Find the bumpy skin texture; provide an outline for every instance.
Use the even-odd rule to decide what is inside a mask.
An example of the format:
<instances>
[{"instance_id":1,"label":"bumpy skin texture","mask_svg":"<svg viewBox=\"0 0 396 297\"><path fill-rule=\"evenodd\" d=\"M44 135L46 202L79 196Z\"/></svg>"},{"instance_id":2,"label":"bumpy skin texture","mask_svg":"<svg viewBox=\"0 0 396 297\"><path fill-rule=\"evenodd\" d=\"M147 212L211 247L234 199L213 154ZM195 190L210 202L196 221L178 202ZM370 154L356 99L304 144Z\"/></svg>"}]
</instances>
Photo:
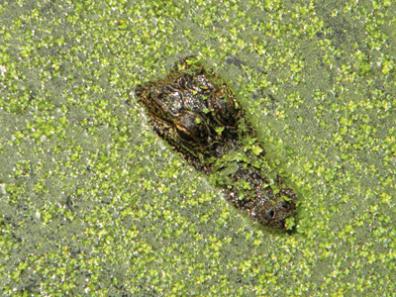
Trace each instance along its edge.
<instances>
[{"instance_id":1,"label":"bumpy skin texture","mask_svg":"<svg viewBox=\"0 0 396 297\"><path fill-rule=\"evenodd\" d=\"M223 188L228 201L238 208L244 210L250 217L265 225L285 229L285 220L295 214L297 197L293 190L285 186L279 176L273 181L263 175L254 159L260 157L243 148L240 140L246 137L255 139L254 132L247 123L239 106L230 88L213 73L206 70L192 58L186 58L178 63L164 79L147 83L136 88L135 93L139 100L145 107L155 131L186 158L186 160L196 168L212 176L216 186ZM239 160L230 161L226 154L238 151L244 157ZM277 189L275 193L273 186Z\"/></svg>"},{"instance_id":2,"label":"bumpy skin texture","mask_svg":"<svg viewBox=\"0 0 396 297\"><path fill-rule=\"evenodd\" d=\"M232 146L237 138L237 126L240 115L240 110L236 104L231 91L225 84L216 85L208 79L211 75L201 66L197 65L189 66L186 60L182 60L165 79L139 86L134 90L141 103L146 107L155 131L179 151L198 169L209 171L208 158L221 156L226 147Z\"/></svg>"}]
</instances>

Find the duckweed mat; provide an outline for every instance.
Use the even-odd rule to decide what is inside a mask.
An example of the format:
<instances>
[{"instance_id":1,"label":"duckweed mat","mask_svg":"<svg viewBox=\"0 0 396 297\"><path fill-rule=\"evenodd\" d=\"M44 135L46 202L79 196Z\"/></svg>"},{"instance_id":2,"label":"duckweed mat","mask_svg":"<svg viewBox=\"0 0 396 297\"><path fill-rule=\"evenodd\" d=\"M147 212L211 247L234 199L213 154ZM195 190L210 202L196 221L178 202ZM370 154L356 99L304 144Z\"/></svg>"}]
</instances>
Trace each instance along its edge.
<instances>
[{"instance_id":1,"label":"duckweed mat","mask_svg":"<svg viewBox=\"0 0 396 297\"><path fill-rule=\"evenodd\" d=\"M396 216L395 212L396 158L396 3L392 1L257 1L146 1L88 1L5 0L0 6L0 296L331 296L394 296L396 267ZM223 77L235 92L265 147L271 166L292 183L299 196L296 232L292 235L270 232L253 223L226 202L221 193L154 134L137 100L130 100L133 87L165 75L176 61L187 55L196 55Z\"/></svg>"}]
</instances>

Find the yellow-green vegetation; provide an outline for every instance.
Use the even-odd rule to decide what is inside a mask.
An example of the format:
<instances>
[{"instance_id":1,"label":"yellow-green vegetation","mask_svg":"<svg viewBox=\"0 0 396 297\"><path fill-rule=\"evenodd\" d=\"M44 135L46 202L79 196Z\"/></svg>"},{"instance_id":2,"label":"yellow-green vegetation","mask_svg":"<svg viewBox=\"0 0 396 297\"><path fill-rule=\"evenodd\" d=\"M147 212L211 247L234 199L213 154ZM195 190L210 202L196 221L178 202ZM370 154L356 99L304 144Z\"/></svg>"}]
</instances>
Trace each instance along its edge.
<instances>
[{"instance_id":1,"label":"yellow-green vegetation","mask_svg":"<svg viewBox=\"0 0 396 297\"><path fill-rule=\"evenodd\" d=\"M4 0L0 7L0 296L394 296L396 268L396 171L396 1L257 1L149 1L96 1ZM289 180L299 195L296 234L275 234L261 228L232 208L208 181L154 134L131 92L137 84L163 76L179 57L195 54L228 81L251 119L267 152L269 164Z\"/></svg>"}]
</instances>

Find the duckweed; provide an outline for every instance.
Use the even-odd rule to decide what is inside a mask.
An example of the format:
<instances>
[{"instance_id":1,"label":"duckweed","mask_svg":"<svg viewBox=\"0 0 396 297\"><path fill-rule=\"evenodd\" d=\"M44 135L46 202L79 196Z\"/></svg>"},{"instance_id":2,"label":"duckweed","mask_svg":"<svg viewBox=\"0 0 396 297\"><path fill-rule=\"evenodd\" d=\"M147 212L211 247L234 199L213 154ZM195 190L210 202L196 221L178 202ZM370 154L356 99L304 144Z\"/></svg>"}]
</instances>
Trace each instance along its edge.
<instances>
[{"instance_id":1,"label":"duckweed","mask_svg":"<svg viewBox=\"0 0 396 297\"><path fill-rule=\"evenodd\" d=\"M396 4L392 1L211 1L43 1L2 1L0 6L0 296L393 296L395 291L396 257L395 203L396 107L395 49L396 45ZM274 233L263 229L232 208L202 175L189 166L152 132L141 107L129 97L134 85L163 76L179 58L193 54L203 59L234 89L266 148L270 168L275 168L296 186L300 198L296 233L292 235Z\"/></svg>"}]
</instances>

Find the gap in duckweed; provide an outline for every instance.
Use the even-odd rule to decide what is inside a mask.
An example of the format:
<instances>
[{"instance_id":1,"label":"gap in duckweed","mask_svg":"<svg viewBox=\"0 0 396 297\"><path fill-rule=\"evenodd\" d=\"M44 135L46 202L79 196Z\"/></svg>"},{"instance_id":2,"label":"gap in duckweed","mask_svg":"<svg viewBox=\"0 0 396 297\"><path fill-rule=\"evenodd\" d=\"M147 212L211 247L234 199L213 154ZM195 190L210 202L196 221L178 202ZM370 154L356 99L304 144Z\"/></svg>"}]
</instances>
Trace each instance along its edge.
<instances>
[{"instance_id":1,"label":"gap in duckweed","mask_svg":"<svg viewBox=\"0 0 396 297\"><path fill-rule=\"evenodd\" d=\"M194 57L187 57L178 62L165 78L138 86L135 91L139 101L144 105L154 129L160 137L164 139L176 150L181 153L186 160L198 170L207 174L209 179L215 186L223 189L227 200L235 207L242 210L252 218L265 226L269 226L277 229L291 231L295 228L296 205L297 195L290 187L286 186L284 180L269 167L264 157L266 151L257 140L256 134L246 118L232 91L218 75L207 69Z\"/></svg>"}]
</instances>

